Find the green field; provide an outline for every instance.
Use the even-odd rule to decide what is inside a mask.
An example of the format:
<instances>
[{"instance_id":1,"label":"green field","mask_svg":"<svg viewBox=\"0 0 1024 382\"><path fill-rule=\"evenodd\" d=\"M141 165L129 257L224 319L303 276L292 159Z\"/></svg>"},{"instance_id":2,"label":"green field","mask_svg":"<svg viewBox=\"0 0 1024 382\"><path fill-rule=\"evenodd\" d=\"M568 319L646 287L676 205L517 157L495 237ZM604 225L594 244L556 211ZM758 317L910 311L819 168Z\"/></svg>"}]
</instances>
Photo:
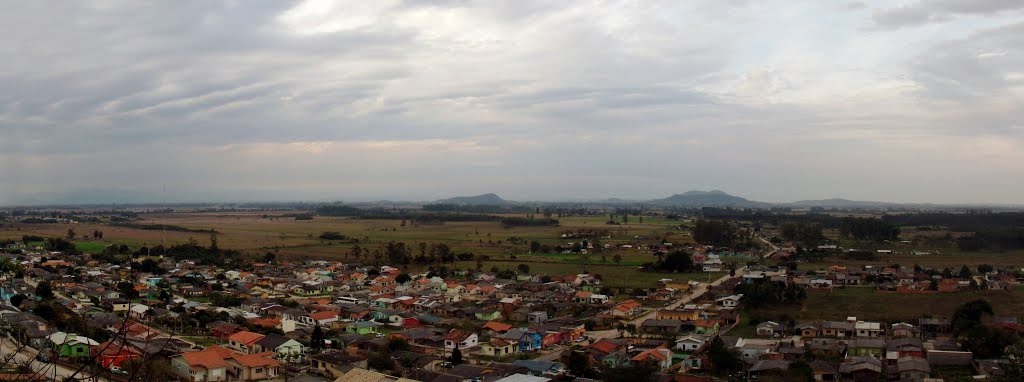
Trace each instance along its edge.
<instances>
[{"instance_id":1,"label":"green field","mask_svg":"<svg viewBox=\"0 0 1024 382\"><path fill-rule=\"evenodd\" d=\"M256 255L274 251L280 259L324 259L365 262L371 261L369 257L356 258L347 256L355 243L343 241L325 241L317 238L322 232L335 231L359 241L358 245L366 251L380 250L388 241L401 241L410 246L414 254L418 253L418 243L445 243L456 253L471 253L490 257L484 268L514 269L520 263L530 264L532 273L573 274L582 272L586 262L588 271L603 275L606 285L618 288L651 288L662 278L689 279L706 279L707 274L679 275L637 272L637 266L657 260L652 254L636 249L614 249L588 255L552 253L530 254L528 242L536 241L549 245L565 244L585 240L562 238L561 234L587 230L606 230L607 238L600 239L602 243L611 244L655 243L665 239L678 244L690 243L687 233L678 229L679 221L646 216L642 225L637 217L631 217L630 224L607 225L608 215L559 217L560 226L522 227L506 227L498 222L450 222L443 224L416 224L408 221L403 227L401 220L373 220L338 217L317 217L313 220L298 220L279 216L288 212L275 212L278 216L254 212L233 213L174 213L166 215L142 215L142 224L165 224L193 229L212 229L217 231L218 245ZM0 238L20 239L23 234L63 238L69 227L81 232L103 231L104 240L97 241L76 241L76 247L85 252L98 252L110 244L126 244L134 248L157 245L163 242L172 245L194 240L203 245L209 242L209 234L191 232L148 230L100 224L24 224L0 229ZM463 269L476 268L475 260L446 265ZM614 255L622 256L620 262L614 262ZM514 237L518 244L510 242Z\"/></svg>"},{"instance_id":2,"label":"green field","mask_svg":"<svg viewBox=\"0 0 1024 382\"><path fill-rule=\"evenodd\" d=\"M988 300L995 308L997 315L1024 317L1024 287L1018 287L1010 291L996 291L964 292L937 294L901 294L877 293L872 287L850 287L843 289L834 289L830 292L810 292L803 306L781 306L761 308L755 311L745 310L750 319L765 320L784 320L788 317L797 320L843 320L852 315L859 319L892 322L903 321L914 322L925 315L940 316L950 316L958 305L980 298Z\"/></svg>"}]
</instances>

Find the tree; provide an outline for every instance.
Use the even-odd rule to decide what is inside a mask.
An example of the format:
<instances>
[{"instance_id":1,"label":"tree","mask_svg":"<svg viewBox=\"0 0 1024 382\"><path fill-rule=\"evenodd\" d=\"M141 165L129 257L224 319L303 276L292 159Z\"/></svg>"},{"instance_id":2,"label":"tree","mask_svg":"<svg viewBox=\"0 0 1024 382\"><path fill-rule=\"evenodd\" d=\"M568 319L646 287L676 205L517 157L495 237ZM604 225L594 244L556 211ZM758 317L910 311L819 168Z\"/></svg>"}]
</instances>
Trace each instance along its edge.
<instances>
[{"instance_id":1,"label":"tree","mask_svg":"<svg viewBox=\"0 0 1024 382\"><path fill-rule=\"evenodd\" d=\"M454 365L459 365L463 363L462 353L460 349L459 350L458 345L456 345L456 346L453 350L448 360L450 362Z\"/></svg>"},{"instance_id":2,"label":"tree","mask_svg":"<svg viewBox=\"0 0 1024 382\"><path fill-rule=\"evenodd\" d=\"M12 306L17 307L21 305L21 303L27 299L27 296L20 294L16 294L10 297L10 302Z\"/></svg>"},{"instance_id":3,"label":"tree","mask_svg":"<svg viewBox=\"0 0 1024 382\"><path fill-rule=\"evenodd\" d=\"M406 273L402 273L397 276L396 275L395 281L399 284L404 284L412 280L411 276Z\"/></svg>"},{"instance_id":4,"label":"tree","mask_svg":"<svg viewBox=\"0 0 1024 382\"><path fill-rule=\"evenodd\" d=\"M266 252L263 257L263 262L268 263L272 263L276 260L276 255L272 252Z\"/></svg>"},{"instance_id":5,"label":"tree","mask_svg":"<svg viewBox=\"0 0 1024 382\"><path fill-rule=\"evenodd\" d=\"M572 375L578 377L584 377L587 375L590 368L590 364L586 355L579 351L571 351L568 361L567 368Z\"/></svg>"},{"instance_id":6,"label":"tree","mask_svg":"<svg viewBox=\"0 0 1024 382\"><path fill-rule=\"evenodd\" d=\"M654 267L659 270L669 272L690 272L694 267L692 259L689 253L683 250L676 250L658 260Z\"/></svg>"},{"instance_id":7,"label":"tree","mask_svg":"<svg viewBox=\"0 0 1024 382\"><path fill-rule=\"evenodd\" d=\"M992 265L986 264L981 264L977 266L978 273L983 275L991 272L995 269Z\"/></svg>"},{"instance_id":8,"label":"tree","mask_svg":"<svg viewBox=\"0 0 1024 382\"><path fill-rule=\"evenodd\" d=\"M124 298L129 299L134 299L138 298L138 291L134 287L134 283L126 281L122 281L117 284L118 291L121 293Z\"/></svg>"},{"instance_id":9,"label":"tree","mask_svg":"<svg viewBox=\"0 0 1024 382\"><path fill-rule=\"evenodd\" d=\"M69 228L67 231L66 236L68 240L74 240L77 235L74 229L73 228Z\"/></svg>"},{"instance_id":10,"label":"tree","mask_svg":"<svg viewBox=\"0 0 1024 382\"><path fill-rule=\"evenodd\" d=\"M40 299L45 300L49 300L54 298L54 293L52 288L52 284L48 281L44 280L37 285L35 293Z\"/></svg>"},{"instance_id":11,"label":"tree","mask_svg":"<svg viewBox=\"0 0 1024 382\"><path fill-rule=\"evenodd\" d=\"M612 258L615 263L617 264L621 263L622 259L623 259L621 255L622 254L615 253Z\"/></svg>"},{"instance_id":12,"label":"tree","mask_svg":"<svg viewBox=\"0 0 1024 382\"><path fill-rule=\"evenodd\" d=\"M723 371L729 374L735 371L742 370L743 362L738 353L734 350L726 348L720 337L715 337L708 349L708 355L713 367L715 371Z\"/></svg>"},{"instance_id":13,"label":"tree","mask_svg":"<svg viewBox=\"0 0 1024 382\"><path fill-rule=\"evenodd\" d=\"M314 351L319 352L320 350L325 348L326 342L326 337L319 325L316 325L313 330L311 334L310 346Z\"/></svg>"},{"instance_id":14,"label":"tree","mask_svg":"<svg viewBox=\"0 0 1024 382\"><path fill-rule=\"evenodd\" d=\"M218 240L216 232L211 232L209 237L210 243L210 248L209 246L210 251L217 252L218 250Z\"/></svg>"},{"instance_id":15,"label":"tree","mask_svg":"<svg viewBox=\"0 0 1024 382\"><path fill-rule=\"evenodd\" d=\"M383 371L387 372L395 369L395 363L393 359L387 354L379 353L375 353L369 357L367 361L367 366L371 368L379 371Z\"/></svg>"},{"instance_id":16,"label":"tree","mask_svg":"<svg viewBox=\"0 0 1024 382\"><path fill-rule=\"evenodd\" d=\"M1004 357L1008 362L1002 366L1005 373L1004 378L1008 381L1019 381L1024 380L1024 344L1018 343L1007 347L1004 353Z\"/></svg>"},{"instance_id":17,"label":"tree","mask_svg":"<svg viewBox=\"0 0 1024 382\"><path fill-rule=\"evenodd\" d=\"M541 250L542 246L540 242L538 241L531 241L530 244L530 252L533 253L539 253Z\"/></svg>"},{"instance_id":18,"label":"tree","mask_svg":"<svg viewBox=\"0 0 1024 382\"><path fill-rule=\"evenodd\" d=\"M971 270L965 265L963 265L959 273L959 278L963 280L966 280L971 278L972 274Z\"/></svg>"},{"instance_id":19,"label":"tree","mask_svg":"<svg viewBox=\"0 0 1024 382\"><path fill-rule=\"evenodd\" d=\"M398 338L393 339L389 340L388 345L388 350L392 352L399 351L408 351L410 348L409 344L406 340Z\"/></svg>"},{"instance_id":20,"label":"tree","mask_svg":"<svg viewBox=\"0 0 1024 382\"><path fill-rule=\"evenodd\" d=\"M530 272L530 268L528 264L522 263L517 266L517 270L522 274L529 274Z\"/></svg>"},{"instance_id":21,"label":"tree","mask_svg":"<svg viewBox=\"0 0 1024 382\"><path fill-rule=\"evenodd\" d=\"M955 310L951 321L954 333L958 334L972 329L981 325L981 319L983 315L994 315L993 309L990 303L983 299L978 299L966 303L960 306Z\"/></svg>"}]
</instances>

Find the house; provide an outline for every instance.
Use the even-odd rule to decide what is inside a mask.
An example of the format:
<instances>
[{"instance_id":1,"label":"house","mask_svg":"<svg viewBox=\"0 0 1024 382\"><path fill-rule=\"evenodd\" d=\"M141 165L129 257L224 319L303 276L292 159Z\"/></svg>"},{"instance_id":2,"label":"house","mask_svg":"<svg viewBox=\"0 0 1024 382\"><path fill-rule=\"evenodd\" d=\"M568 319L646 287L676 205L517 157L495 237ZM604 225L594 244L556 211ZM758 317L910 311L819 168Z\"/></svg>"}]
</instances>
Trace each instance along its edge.
<instances>
[{"instance_id":1,"label":"house","mask_svg":"<svg viewBox=\"0 0 1024 382\"><path fill-rule=\"evenodd\" d=\"M882 375L882 365L880 360L872 357L854 357L846 359L840 366L839 371L841 381L858 382L875 382L880 380Z\"/></svg>"},{"instance_id":2,"label":"house","mask_svg":"<svg viewBox=\"0 0 1024 382\"><path fill-rule=\"evenodd\" d=\"M539 333L519 328L516 328L503 335L499 336L499 338L515 341L518 343L520 352L532 351L541 349L543 346L543 336Z\"/></svg>"},{"instance_id":3,"label":"house","mask_svg":"<svg viewBox=\"0 0 1024 382\"><path fill-rule=\"evenodd\" d=\"M925 378L929 378L931 375L931 369L927 359L916 357L902 357L897 360L896 368L898 375L899 381L904 382L923 382Z\"/></svg>"},{"instance_id":4,"label":"house","mask_svg":"<svg viewBox=\"0 0 1024 382\"><path fill-rule=\"evenodd\" d=\"M891 325L892 335L895 338L910 338L919 337L920 332L917 327L909 323L899 322Z\"/></svg>"},{"instance_id":5,"label":"house","mask_svg":"<svg viewBox=\"0 0 1024 382\"><path fill-rule=\"evenodd\" d=\"M56 332L46 337L59 357L75 358L82 357L89 357L92 353L91 348L100 344L99 343L87 337L61 332Z\"/></svg>"},{"instance_id":6,"label":"house","mask_svg":"<svg viewBox=\"0 0 1024 382\"><path fill-rule=\"evenodd\" d=\"M94 347L94 352L93 356L102 368L108 369L114 366L126 368L128 363L141 359L146 355L143 352L131 344L124 341L116 341L110 340Z\"/></svg>"},{"instance_id":7,"label":"house","mask_svg":"<svg viewBox=\"0 0 1024 382\"><path fill-rule=\"evenodd\" d=\"M642 305L634 300L630 299L614 306L610 311L611 315L618 317L631 317L635 315L641 311Z\"/></svg>"},{"instance_id":8,"label":"house","mask_svg":"<svg viewBox=\"0 0 1024 382\"><path fill-rule=\"evenodd\" d=\"M516 360L511 363L513 366L525 368L534 376L553 375L559 374L565 369L565 365L559 362L535 360Z\"/></svg>"},{"instance_id":9,"label":"house","mask_svg":"<svg viewBox=\"0 0 1024 382\"><path fill-rule=\"evenodd\" d=\"M822 325L821 332L821 336L841 338L850 337L854 331L854 324L849 322L839 321L825 321Z\"/></svg>"},{"instance_id":10,"label":"house","mask_svg":"<svg viewBox=\"0 0 1024 382\"><path fill-rule=\"evenodd\" d=\"M330 327L332 323L340 321L339 320L338 312L334 311L323 311L317 312L310 313L304 316L300 317L300 321L309 325L318 325L322 327Z\"/></svg>"},{"instance_id":11,"label":"house","mask_svg":"<svg viewBox=\"0 0 1024 382\"><path fill-rule=\"evenodd\" d=\"M366 358L352 355L345 352L335 351L334 352L324 353L313 355L311 357L310 371L320 375L323 375L333 379L339 378L354 368L360 368L365 369L368 367Z\"/></svg>"},{"instance_id":12,"label":"house","mask_svg":"<svg viewBox=\"0 0 1024 382\"><path fill-rule=\"evenodd\" d=\"M452 329L445 337L445 348L450 351L456 348L465 350L474 347L478 345L478 335L475 333L459 329Z\"/></svg>"},{"instance_id":13,"label":"house","mask_svg":"<svg viewBox=\"0 0 1024 382\"><path fill-rule=\"evenodd\" d=\"M302 362L303 355L306 347L294 339L275 334L268 334L255 342L255 352L259 353L266 352L271 352L275 353L278 359L293 362Z\"/></svg>"},{"instance_id":14,"label":"house","mask_svg":"<svg viewBox=\"0 0 1024 382\"><path fill-rule=\"evenodd\" d=\"M726 308L733 308L737 306L743 295L741 294L732 295L723 297L716 299L716 304L721 307Z\"/></svg>"},{"instance_id":15,"label":"house","mask_svg":"<svg viewBox=\"0 0 1024 382\"><path fill-rule=\"evenodd\" d=\"M717 333L721 324L716 320L698 320L693 323L694 325L694 333L701 334L709 335L713 335Z\"/></svg>"},{"instance_id":16,"label":"house","mask_svg":"<svg viewBox=\"0 0 1024 382\"><path fill-rule=\"evenodd\" d=\"M667 370L672 364L672 356L673 354L670 349L660 348L643 351L630 359L631 364L645 366L653 368L657 370Z\"/></svg>"},{"instance_id":17,"label":"house","mask_svg":"<svg viewBox=\"0 0 1024 382\"><path fill-rule=\"evenodd\" d=\"M694 321L700 319L700 311L695 309L687 309L669 310L663 309L657 311L656 316L657 319L669 319L685 321Z\"/></svg>"},{"instance_id":18,"label":"house","mask_svg":"<svg viewBox=\"0 0 1024 382\"><path fill-rule=\"evenodd\" d=\"M501 357L516 353L519 347L517 342L499 338L493 338L481 345L480 354L495 357Z\"/></svg>"},{"instance_id":19,"label":"house","mask_svg":"<svg viewBox=\"0 0 1024 382\"><path fill-rule=\"evenodd\" d=\"M804 339L817 337L819 334L819 329L817 325L811 324L800 324L802 325L797 325L796 330L799 335Z\"/></svg>"},{"instance_id":20,"label":"house","mask_svg":"<svg viewBox=\"0 0 1024 382\"><path fill-rule=\"evenodd\" d=\"M683 322L678 320L670 320L646 319L640 326L639 331L646 334L661 334L674 335L680 332Z\"/></svg>"},{"instance_id":21,"label":"house","mask_svg":"<svg viewBox=\"0 0 1024 382\"><path fill-rule=\"evenodd\" d=\"M774 337L778 337L784 334L784 327L780 324L772 321L769 321L758 324L756 327L756 332L758 336Z\"/></svg>"},{"instance_id":22,"label":"house","mask_svg":"<svg viewBox=\"0 0 1024 382\"><path fill-rule=\"evenodd\" d=\"M766 354L778 348L778 340L771 340L749 339L739 338L735 343L734 348L740 353L742 360L750 362L759 359Z\"/></svg>"},{"instance_id":23,"label":"house","mask_svg":"<svg viewBox=\"0 0 1024 382\"><path fill-rule=\"evenodd\" d=\"M349 323L343 326L343 330L348 333L353 333L363 335L367 335L375 333L377 324L373 322L369 321L358 321Z\"/></svg>"},{"instance_id":24,"label":"house","mask_svg":"<svg viewBox=\"0 0 1024 382\"><path fill-rule=\"evenodd\" d=\"M762 378L762 374L769 374L774 372L783 371L783 372L789 369L790 362L781 360L757 360L747 372L747 379L751 381L755 381Z\"/></svg>"},{"instance_id":25,"label":"house","mask_svg":"<svg viewBox=\"0 0 1024 382\"><path fill-rule=\"evenodd\" d=\"M808 365L811 369L815 382L833 381L837 381L839 377L838 363L821 360L816 360L809 363Z\"/></svg>"},{"instance_id":26,"label":"house","mask_svg":"<svg viewBox=\"0 0 1024 382\"><path fill-rule=\"evenodd\" d=\"M573 298L573 302L584 304L603 304L607 302L609 298L607 295L599 294L594 293L590 291L580 291L575 294Z\"/></svg>"},{"instance_id":27,"label":"house","mask_svg":"<svg viewBox=\"0 0 1024 382\"><path fill-rule=\"evenodd\" d=\"M879 358L884 354L885 346L886 345L885 340L874 338L857 338L847 341L847 352L848 356L869 356Z\"/></svg>"},{"instance_id":28,"label":"house","mask_svg":"<svg viewBox=\"0 0 1024 382\"><path fill-rule=\"evenodd\" d=\"M230 350L219 346L213 345L202 351L196 352L186 352L171 358L171 362L172 370L182 378L187 381L200 382L216 382L227 381L227 369L229 365L224 359L224 355L230 354ZM218 351L222 348L225 352Z\"/></svg>"},{"instance_id":29,"label":"house","mask_svg":"<svg viewBox=\"0 0 1024 382\"><path fill-rule=\"evenodd\" d=\"M547 312L543 311L537 311L533 312L530 312L528 316L528 323L535 324L541 324L547 321L548 316Z\"/></svg>"},{"instance_id":30,"label":"house","mask_svg":"<svg viewBox=\"0 0 1024 382\"><path fill-rule=\"evenodd\" d=\"M256 353L257 349L256 342L264 337L264 335L258 333L247 331L242 331L237 333L233 334L228 337L228 347L237 351L248 354Z\"/></svg>"},{"instance_id":31,"label":"house","mask_svg":"<svg viewBox=\"0 0 1024 382\"><path fill-rule=\"evenodd\" d=\"M213 345L201 351L183 353L171 358L171 368L182 379L195 382L246 381L246 382L263 381L279 381L283 379L280 373L280 361L258 355L239 353L217 345Z\"/></svg>"},{"instance_id":32,"label":"house","mask_svg":"<svg viewBox=\"0 0 1024 382\"><path fill-rule=\"evenodd\" d=\"M676 340L676 349L687 353L691 353L695 352L707 343L707 337L700 335L689 335Z\"/></svg>"},{"instance_id":33,"label":"house","mask_svg":"<svg viewBox=\"0 0 1024 382\"><path fill-rule=\"evenodd\" d=\"M880 336L884 334L884 330L879 322L855 321L854 324L855 335L858 337L864 337L875 338Z\"/></svg>"}]
</instances>

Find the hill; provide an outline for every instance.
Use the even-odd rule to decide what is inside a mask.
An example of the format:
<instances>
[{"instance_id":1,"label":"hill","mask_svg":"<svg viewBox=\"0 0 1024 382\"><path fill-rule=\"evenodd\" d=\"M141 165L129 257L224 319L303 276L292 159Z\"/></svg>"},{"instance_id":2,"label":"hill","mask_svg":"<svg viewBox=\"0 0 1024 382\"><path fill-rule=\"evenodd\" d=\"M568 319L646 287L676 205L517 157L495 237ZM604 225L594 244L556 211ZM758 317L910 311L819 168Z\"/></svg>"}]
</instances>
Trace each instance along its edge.
<instances>
[{"instance_id":1,"label":"hill","mask_svg":"<svg viewBox=\"0 0 1024 382\"><path fill-rule=\"evenodd\" d=\"M712 191L691 191L681 194L676 194L663 199L658 199L650 201L651 204L662 206L685 207L732 207L745 208L770 207L772 204L753 201L744 198L731 195L719 190Z\"/></svg>"},{"instance_id":2,"label":"hill","mask_svg":"<svg viewBox=\"0 0 1024 382\"><path fill-rule=\"evenodd\" d=\"M493 193L484 194L475 196L462 196L439 200L435 203L443 204L466 205L486 205L495 206L506 205L510 203Z\"/></svg>"}]
</instances>

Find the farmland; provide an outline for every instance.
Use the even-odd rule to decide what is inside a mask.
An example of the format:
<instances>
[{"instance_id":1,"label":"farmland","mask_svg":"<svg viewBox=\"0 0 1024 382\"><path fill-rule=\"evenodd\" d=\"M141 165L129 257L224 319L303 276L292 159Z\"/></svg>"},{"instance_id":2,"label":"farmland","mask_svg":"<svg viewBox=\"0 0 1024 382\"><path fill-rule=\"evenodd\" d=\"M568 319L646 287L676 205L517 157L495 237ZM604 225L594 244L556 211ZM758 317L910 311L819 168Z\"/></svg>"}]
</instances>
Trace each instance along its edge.
<instances>
[{"instance_id":1,"label":"farmland","mask_svg":"<svg viewBox=\"0 0 1024 382\"><path fill-rule=\"evenodd\" d=\"M390 241L406 242L416 252L418 243L445 243L456 253L470 253L486 256L483 268L515 269L520 262L530 265L532 273L567 274L581 272L585 269L603 276L608 287L651 288L661 278L690 279L707 279L707 273L689 274L648 273L637 271L638 265L656 260L650 253L636 249L614 249L588 255L555 253L530 254L529 241L552 245L584 240L563 238L561 234L590 230L608 230L601 243L618 244L642 242L651 243L664 239L677 244L690 244L686 231L678 229L680 221L649 217L641 224L608 225L608 215L561 217L559 226L507 227L496 221L478 222L448 222L441 224L419 224L396 219L380 220L317 216L314 220L298 220L287 216L301 211L277 212L273 215L254 212L210 213L180 213L141 215L140 224L163 224L195 230L215 230L219 246L256 255L272 252L282 259L319 259L367 261L348 257L354 244L365 248L376 248ZM75 239L76 248L85 252L98 252L110 244L125 244L133 248L158 245L164 241L169 245L185 243L192 240L204 245L211 239L207 233L172 230L148 230L114 225L84 224L26 224L0 229L0 239L20 239L22 235L35 235L45 237L64 237L69 227L78 232L104 231L102 240ZM324 232L338 232L350 240L323 240L318 237ZM461 261L447 266L466 269L476 267L476 261ZM614 261L615 254L621 257L619 262Z\"/></svg>"},{"instance_id":2,"label":"farmland","mask_svg":"<svg viewBox=\"0 0 1024 382\"><path fill-rule=\"evenodd\" d=\"M802 308L784 305L768 307L744 312L753 319L764 320L783 320L787 317L796 320L844 320L851 315L864 320L875 320L889 322L905 321L912 322L924 316L950 316L958 305L981 298L988 300L996 309L996 314L1018 317L1024 315L1024 288L1019 287L1009 291L967 291L937 294L901 294L876 292L872 287L835 288L829 292L814 291L809 294Z\"/></svg>"}]
</instances>

